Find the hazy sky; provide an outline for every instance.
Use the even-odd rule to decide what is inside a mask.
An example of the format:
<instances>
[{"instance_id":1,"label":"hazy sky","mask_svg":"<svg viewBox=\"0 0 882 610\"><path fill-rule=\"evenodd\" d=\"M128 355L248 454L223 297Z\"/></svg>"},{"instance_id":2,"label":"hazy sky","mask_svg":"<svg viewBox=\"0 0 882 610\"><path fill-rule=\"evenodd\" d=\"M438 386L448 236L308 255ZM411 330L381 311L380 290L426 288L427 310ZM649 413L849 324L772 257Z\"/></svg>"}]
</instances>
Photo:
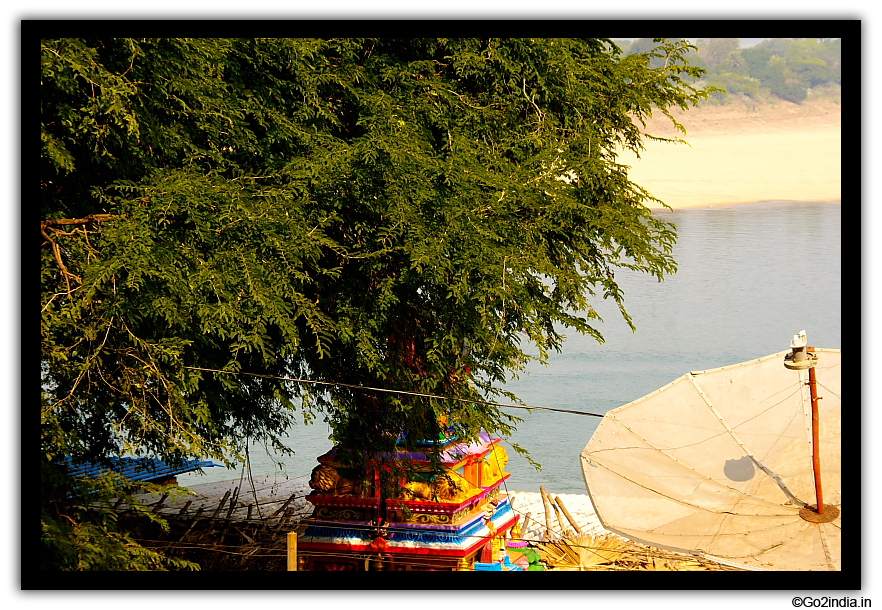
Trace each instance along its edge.
<instances>
[{"instance_id":1,"label":"hazy sky","mask_svg":"<svg viewBox=\"0 0 882 610\"><path fill-rule=\"evenodd\" d=\"M747 47L753 46L764 40L766 40L769 38L741 38L740 40L742 48Z\"/></svg>"},{"instance_id":2,"label":"hazy sky","mask_svg":"<svg viewBox=\"0 0 882 610\"><path fill-rule=\"evenodd\" d=\"M741 46L742 48L746 47L750 47L755 45L764 40L766 40L769 38L740 38ZM686 38L694 44L698 39L696 38ZM631 41L635 38L616 38L622 40L627 40Z\"/></svg>"}]
</instances>

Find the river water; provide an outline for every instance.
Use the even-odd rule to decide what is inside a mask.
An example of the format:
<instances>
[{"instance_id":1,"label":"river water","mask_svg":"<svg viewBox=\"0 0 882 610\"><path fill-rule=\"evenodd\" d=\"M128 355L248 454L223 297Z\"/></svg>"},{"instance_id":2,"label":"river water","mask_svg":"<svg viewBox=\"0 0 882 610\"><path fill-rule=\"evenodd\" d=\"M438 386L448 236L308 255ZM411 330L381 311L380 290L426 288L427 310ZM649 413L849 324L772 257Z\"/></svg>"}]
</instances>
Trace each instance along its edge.
<instances>
[{"instance_id":1,"label":"river water","mask_svg":"<svg viewBox=\"0 0 882 610\"><path fill-rule=\"evenodd\" d=\"M810 346L841 349L841 203L777 202L655 212L678 227L678 240L674 253L679 272L659 283L653 277L622 270L615 275L625 294L625 306L638 329L633 334L612 302L598 301L593 304L604 320L596 325L605 338L604 344L570 331L561 353L553 353L547 366L534 364L525 375L506 386L528 405L591 412L602 414L649 393L690 371L709 369L745 361L788 349L791 336L806 329ZM510 440L526 448L543 469L539 472L509 447L509 490L537 491L542 484L552 493L586 493L578 456L599 424L600 418L535 410L510 410L525 420ZM297 455L282 459L288 477L308 476L317 456L330 449L328 425L319 423L295 426L288 437ZM241 471L209 467L203 476L195 473L178 477L183 486L240 477ZM278 466L261 446L250 450L253 475L279 473Z\"/></svg>"}]
</instances>

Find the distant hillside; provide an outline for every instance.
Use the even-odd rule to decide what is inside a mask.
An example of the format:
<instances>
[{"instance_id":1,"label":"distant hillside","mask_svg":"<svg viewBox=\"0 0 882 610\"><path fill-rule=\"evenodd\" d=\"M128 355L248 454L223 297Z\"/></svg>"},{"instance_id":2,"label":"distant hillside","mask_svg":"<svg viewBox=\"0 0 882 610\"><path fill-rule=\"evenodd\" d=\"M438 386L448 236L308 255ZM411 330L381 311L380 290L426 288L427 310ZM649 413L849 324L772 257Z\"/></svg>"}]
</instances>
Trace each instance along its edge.
<instances>
[{"instance_id":1,"label":"distant hillside","mask_svg":"<svg viewBox=\"0 0 882 610\"><path fill-rule=\"evenodd\" d=\"M717 87L725 91L712 94L715 103L728 103L731 95L740 95L756 100L781 99L798 104L812 97L823 97L836 101L841 94L841 38L766 39L746 48L738 38L700 38L694 41L699 50L690 57L690 63L708 70L707 75L698 83ZM626 55L649 52L656 46L650 38L616 41ZM651 64L661 65L664 59L651 57Z\"/></svg>"}]
</instances>

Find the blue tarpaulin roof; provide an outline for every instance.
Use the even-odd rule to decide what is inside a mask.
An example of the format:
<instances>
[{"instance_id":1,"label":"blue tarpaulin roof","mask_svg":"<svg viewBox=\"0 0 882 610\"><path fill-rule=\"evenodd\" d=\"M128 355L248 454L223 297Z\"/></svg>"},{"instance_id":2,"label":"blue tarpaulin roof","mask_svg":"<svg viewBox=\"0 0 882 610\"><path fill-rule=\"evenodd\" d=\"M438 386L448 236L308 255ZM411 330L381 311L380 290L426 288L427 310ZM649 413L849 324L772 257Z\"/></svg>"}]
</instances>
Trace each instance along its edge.
<instances>
[{"instance_id":1,"label":"blue tarpaulin roof","mask_svg":"<svg viewBox=\"0 0 882 610\"><path fill-rule=\"evenodd\" d=\"M111 464L110 468L104 465L96 463L76 464L68 463L71 475L75 477L96 478L109 470L115 471L132 480L139 481L146 481L171 477L196 470L202 468L221 465L208 460L189 460L184 462L179 466L173 467L156 458L125 458L115 457L110 459Z\"/></svg>"}]
</instances>

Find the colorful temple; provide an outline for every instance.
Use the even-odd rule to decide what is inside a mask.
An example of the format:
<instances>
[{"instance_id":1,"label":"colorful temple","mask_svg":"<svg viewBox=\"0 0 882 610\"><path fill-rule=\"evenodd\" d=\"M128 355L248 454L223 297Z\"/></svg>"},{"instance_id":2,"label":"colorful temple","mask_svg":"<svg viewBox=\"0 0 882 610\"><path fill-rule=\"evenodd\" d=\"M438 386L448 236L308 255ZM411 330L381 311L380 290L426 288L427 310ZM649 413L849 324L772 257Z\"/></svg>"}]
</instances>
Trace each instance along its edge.
<instances>
[{"instance_id":1,"label":"colorful temple","mask_svg":"<svg viewBox=\"0 0 882 610\"><path fill-rule=\"evenodd\" d=\"M445 473L432 477L428 455L416 452L399 452L397 459L409 458L418 471L411 480L401 481L401 491L398 498L382 498L379 471L375 467L370 473L367 484L351 479L352 473L336 460L336 448L319 457L310 482L313 491L306 499L316 507L312 517L305 520L307 527L298 544L299 570L380 570L403 571L441 570L520 570L525 563L523 559L513 564L506 549L506 540L513 534L518 537L518 520L507 497L500 489L511 475L503 471L509 459L499 440L482 431L477 443L468 444L449 438L442 447L441 458Z\"/></svg>"}]
</instances>

